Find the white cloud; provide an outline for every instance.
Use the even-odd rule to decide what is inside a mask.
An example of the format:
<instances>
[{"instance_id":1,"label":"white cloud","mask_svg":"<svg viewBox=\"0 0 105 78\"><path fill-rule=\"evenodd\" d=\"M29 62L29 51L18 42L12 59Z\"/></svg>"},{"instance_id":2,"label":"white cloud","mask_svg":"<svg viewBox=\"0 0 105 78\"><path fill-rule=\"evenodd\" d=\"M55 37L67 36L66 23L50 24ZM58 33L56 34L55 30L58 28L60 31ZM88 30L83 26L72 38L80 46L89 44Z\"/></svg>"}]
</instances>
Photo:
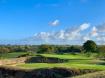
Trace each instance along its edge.
<instances>
[{"instance_id":1,"label":"white cloud","mask_svg":"<svg viewBox=\"0 0 105 78\"><path fill-rule=\"evenodd\" d=\"M76 40L76 41L81 39L82 33L81 35L81 31L83 31L89 28L90 26L90 24L86 23L85 23L81 25L80 26L73 29L74 30L71 29L61 30L57 32L52 32L54 33L50 32L42 32L38 34L35 35L36 38L46 40L61 40L59 41L63 40L68 41L72 40ZM55 24L56 20L55 22L54 20L54 26Z\"/></svg>"},{"instance_id":2,"label":"white cloud","mask_svg":"<svg viewBox=\"0 0 105 78\"><path fill-rule=\"evenodd\" d=\"M98 32L105 32L105 23L102 24L97 26L98 30Z\"/></svg>"},{"instance_id":3,"label":"white cloud","mask_svg":"<svg viewBox=\"0 0 105 78\"><path fill-rule=\"evenodd\" d=\"M37 37L35 38L45 40L49 39L50 33L46 32L41 32L39 33L34 35L34 37Z\"/></svg>"},{"instance_id":4,"label":"white cloud","mask_svg":"<svg viewBox=\"0 0 105 78\"><path fill-rule=\"evenodd\" d=\"M49 24L52 26L58 26L60 22L60 21L56 19L56 20L53 21Z\"/></svg>"},{"instance_id":5,"label":"white cloud","mask_svg":"<svg viewBox=\"0 0 105 78\"><path fill-rule=\"evenodd\" d=\"M99 44L105 44L105 28L104 30L105 25L105 24L104 24L97 26L90 26L90 24L88 23L84 23L78 26L74 27L73 27L66 29L61 30L56 32L43 32L37 33L32 37L25 39L22 41L18 41L25 44L31 44L35 43L38 44L36 43L43 44L47 43L54 44L74 44L72 43L77 44L81 44L85 41L89 40L93 40L97 42ZM57 22L56 20L53 22L54 26L56 22ZM14 44L17 43L19 42L14 42ZM3 43L4 42L5 44L5 41L1 42ZM84 31L87 30L86 32Z\"/></svg>"},{"instance_id":6,"label":"white cloud","mask_svg":"<svg viewBox=\"0 0 105 78\"><path fill-rule=\"evenodd\" d=\"M78 26L74 27L73 27L66 29L61 30L56 32L41 32L34 35L34 37L30 38L30 41L29 38L27 42L24 43L28 43L28 42L32 43L36 42L37 43L43 44L47 43L54 44L74 44L72 43L77 44L81 44L85 41L89 40L93 40L100 44L105 44L105 32L100 33L99 31L101 28L96 27L98 26L90 26L90 24L88 23L84 23ZM85 30L89 30L87 31L85 33ZM54 20L54 24L55 26L55 22Z\"/></svg>"},{"instance_id":7,"label":"white cloud","mask_svg":"<svg viewBox=\"0 0 105 78\"><path fill-rule=\"evenodd\" d=\"M88 36L84 36L83 39L85 41L90 40L90 37Z\"/></svg>"},{"instance_id":8,"label":"white cloud","mask_svg":"<svg viewBox=\"0 0 105 78\"><path fill-rule=\"evenodd\" d=\"M80 32L76 30L73 31L69 32L66 32L65 35L65 39L68 40L74 40L81 36Z\"/></svg>"},{"instance_id":9,"label":"white cloud","mask_svg":"<svg viewBox=\"0 0 105 78\"><path fill-rule=\"evenodd\" d=\"M80 28L81 31L88 29L90 26L90 24L89 23L85 23L81 25Z\"/></svg>"},{"instance_id":10,"label":"white cloud","mask_svg":"<svg viewBox=\"0 0 105 78\"><path fill-rule=\"evenodd\" d=\"M98 36L98 34L97 30L98 30L95 26L92 28L91 35L94 37Z\"/></svg>"},{"instance_id":11,"label":"white cloud","mask_svg":"<svg viewBox=\"0 0 105 78\"><path fill-rule=\"evenodd\" d=\"M66 34L65 34L67 39L70 40L76 40L80 39L82 35L81 32L82 31L83 31L89 28L90 26L90 24L86 23L83 24L78 27L80 28L76 28L71 31L71 28L69 32L68 30Z\"/></svg>"},{"instance_id":12,"label":"white cloud","mask_svg":"<svg viewBox=\"0 0 105 78\"><path fill-rule=\"evenodd\" d=\"M65 39L65 32L66 31L62 30L60 31L56 33L55 34L57 40L57 38L60 39Z\"/></svg>"}]
</instances>

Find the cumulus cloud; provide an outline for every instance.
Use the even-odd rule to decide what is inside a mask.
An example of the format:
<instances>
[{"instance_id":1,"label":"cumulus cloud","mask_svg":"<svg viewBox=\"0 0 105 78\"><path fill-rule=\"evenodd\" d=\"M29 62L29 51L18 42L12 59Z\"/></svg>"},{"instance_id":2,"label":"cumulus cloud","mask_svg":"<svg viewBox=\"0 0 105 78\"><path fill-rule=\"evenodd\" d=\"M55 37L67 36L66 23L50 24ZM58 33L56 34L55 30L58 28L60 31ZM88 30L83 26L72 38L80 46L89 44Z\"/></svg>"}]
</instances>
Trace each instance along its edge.
<instances>
[{"instance_id":1,"label":"cumulus cloud","mask_svg":"<svg viewBox=\"0 0 105 78\"><path fill-rule=\"evenodd\" d=\"M99 32L105 32L105 23L102 24L97 26Z\"/></svg>"},{"instance_id":2,"label":"cumulus cloud","mask_svg":"<svg viewBox=\"0 0 105 78\"><path fill-rule=\"evenodd\" d=\"M103 27L101 28L98 27L100 26L92 26L88 23L84 23L80 25L75 27L76 26L74 26L70 28L65 29L54 32L42 32L34 34L34 36L23 40L24 41L18 41L22 43L20 44L47 44L45 43L50 44L71 44L69 45L76 44L81 44L88 40L93 40L97 42L99 44L105 44L105 32L100 30L104 30L102 28L105 26L103 25L99 27ZM18 43L17 41L16 43Z\"/></svg>"},{"instance_id":3,"label":"cumulus cloud","mask_svg":"<svg viewBox=\"0 0 105 78\"><path fill-rule=\"evenodd\" d=\"M37 37L35 38L45 40L49 39L50 33L48 32L41 32L39 33L34 35L34 37Z\"/></svg>"},{"instance_id":4,"label":"cumulus cloud","mask_svg":"<svg viewBox=\"0 0 105 78\"><path fill-rule=\"evenodd\" d=\"M39 40L45 40L46 41L47 39L47 42L54 42L55 41L60 42L58 41L65 42L76 41L76 42L81 40L82 34L81 32L87 30L90 26L90 24L86 23L82 24L81 25L74 28L73 27L68 29L62 30L55 32L51 33L53 32L43 32L35 34L34 37L38 39ZM86 40L86 37L83 38ZM55 20L54 24L55 26L55 22L56 22Z\"/></svg>"},{"instance_id":5,"label":"cumulus cloud","mask_svg":"<svg viewBox=\"0 0 105 78\"><path fill-rule=\"evenodd\" d=\"M59 31L55 33L54 33L53 37L55 34L55 38L58 39L65 39L65 31L63 30L61 30Z\"/></svg>"},{"instance_id":6,"label":"cumulus cloud","mask_svg":"<svg viewBox=\"0 0 105 78\"><path fill-rule=\"evenodd\" d=\"M98 32L97 31L98 29L94 26L92 29L91 35L94 36L92 37L98 36Z\"/></svg>"},{"instance_id":7,"label":"cumulus cloud","mask_svg":"<svg viewBox=\"0 0 105 78\"><path fill-rule=\"evenodd\" d=\"M57 20L55 20L51 22L50 23L51 26L58 26L60 23L60 21L56 19Z\"/></svg>"},{"instance_id":8,"label":"cumulus cloud","mask_svg":"<svg viewBox=\"0 0 105 78\"><path fill-rule=\"evenodd\" d=\"M65 37L66 35L66 39L71 40L80 39L82 35L81 32L89 28L90 26L90 24L89 23L85 23L79 26L79 27L69 31L70 32L66 31Z\"/></svg>"},{"instance_id":9,"label":"cumulus cloud","mask_svg":"<svg viewBox=\"0 0 105 78\"><path fill-rule=\"evenodd\" d=\"M80 30L82 30L82 31L87 29L91 26L90 25L89 23L85 23L80 26Z\"/></svg>"},{"instance_id":10,"label":"cumulus cloud","mask_svg":"<svg viewBox=\"0 0 105 78\"><path fill-rule=\"evenodd\" d=\"M84 36L83 39L85 41L90 40L90 37L86 36Z\"/></svg>"},{"instance_id":11,"label":"cumulus cloud","mask_svg":"<svg viewBox=\"0 0 105 78\"><path fill-rule=\"evenodd\" d=\"M20 42L22 43L20 44L35 44L33 43L38 44L43 44L47 43L52 44L81 44L85 41L89 40L93 40L99 44L105 44L105 32L104 30L105 24L100 25L96 26L92 26L88 23L84 23L80 25L75 27L74 26L70 28L65 29L57 31L58 32L42 32L34 34L34 36L23 40L24 41L19 41L13 42L14 44ZM54 23L55 26L56 21L52 22ZM4 42L5 44L5 41Z\"/></svg>"}]
</instances>

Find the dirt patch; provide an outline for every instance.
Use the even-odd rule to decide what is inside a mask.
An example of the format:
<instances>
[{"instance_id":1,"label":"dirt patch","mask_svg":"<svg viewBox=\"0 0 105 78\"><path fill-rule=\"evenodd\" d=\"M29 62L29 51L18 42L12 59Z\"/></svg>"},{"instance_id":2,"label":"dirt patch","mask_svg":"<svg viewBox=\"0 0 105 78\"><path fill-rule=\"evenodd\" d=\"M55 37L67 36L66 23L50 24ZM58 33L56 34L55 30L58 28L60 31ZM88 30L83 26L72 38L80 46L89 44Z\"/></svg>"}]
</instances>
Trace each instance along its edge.
<instances>
[{"instance_id":1,"label":"dirt patch","mask_svg":"<svg viewBox=\"0 0 105 78\"><path fill-rule=\"evenodd\" d=\"M0 60L0 65L14 65L22 63L62 63L70 61L67 59L62 59L51 57L46 57L39 55L34 57L28 56L30 57L24 57L16 58L8 59Z\"/></svg>"},{"instance_id":2,"label":"dirt patch","mask_svg":"<svg viewBox=\"0 0 105 78\"><path fill-rule=\"evenodd\" d=\"M23 57L19 58L15 58L9 59L4 59L0 60L0 65L13 65L22 63L26 63L25 62L27 59L27 57Z\"/></svg>"}]
</instances>

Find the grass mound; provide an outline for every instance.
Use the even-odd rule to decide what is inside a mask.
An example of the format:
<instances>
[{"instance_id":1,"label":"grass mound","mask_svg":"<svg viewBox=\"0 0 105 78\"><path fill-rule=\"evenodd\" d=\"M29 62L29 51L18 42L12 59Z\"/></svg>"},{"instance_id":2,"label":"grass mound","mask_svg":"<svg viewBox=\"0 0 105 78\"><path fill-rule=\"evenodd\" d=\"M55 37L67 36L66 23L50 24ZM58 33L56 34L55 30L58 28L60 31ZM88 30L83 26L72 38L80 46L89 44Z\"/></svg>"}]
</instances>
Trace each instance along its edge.
<instances>
[{"instance_id":1,"label":"grass mound","mask_svg":"<svg viewBox=\"0 0 105 78\"><path fill-rule=\"evenodd\" d=\"M105 78L105 71L99 71L101 72L97 72L88 74L75 77L72 77L73 78ZM71 77L70 77L70 78L71 78Z\"/></svg>"}]
</instances>

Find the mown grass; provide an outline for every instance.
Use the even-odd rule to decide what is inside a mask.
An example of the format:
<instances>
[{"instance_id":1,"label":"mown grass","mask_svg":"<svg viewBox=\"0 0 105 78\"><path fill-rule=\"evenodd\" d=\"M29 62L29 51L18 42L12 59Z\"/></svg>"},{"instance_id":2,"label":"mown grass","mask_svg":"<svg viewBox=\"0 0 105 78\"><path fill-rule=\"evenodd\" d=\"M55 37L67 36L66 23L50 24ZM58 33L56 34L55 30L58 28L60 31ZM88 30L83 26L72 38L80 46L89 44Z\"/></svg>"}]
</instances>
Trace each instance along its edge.
<instances>
[{"instance_id":1,"label":"mown grass","mask_svg":"<svg viewBox=\"0 0 105 78\"><path fill-rule=\"evenodd\" d=\"M56 57L62 59L92 59L94 57L87 57L86 55L79 53L81 54L40 54L46 57Z\"/></svg>"},{"instance_id":2,"label":"mown grass","mask_svg":"<svg viewBox=\"0 0 105 78\"><path fill-rule=\"evenodd\" d=\"M28 53L26 52L10 52L12 53L7 53L2 55L1 58L2 59L7 59L12 58L16 58L21 55Z\"/></svg>"},{"instance_id":3,"label":"mown grass","mask_svg":"<svg viewBox=\"0 0 105 78\"><path fill-rule=\"evenodd\" d=\"M19 67L29 69L33 69L46 68L52 68L57 67L70 68L83 69L88 69L101 70L105 70L105 66L101 65L97 65L87 64L77 64L63 63L56 63L52 64L46 63L31 63L29 64L22 64L18 65Z\"/></svg>"},{"instance_id":4,"label":"mown grass","mask_svg":"<svg viewBox=\"0 0 105 78\"><path fill-rule=\"evenodd\" d=\"M86 69L90 69L101 70L105 70L105 66L103 65L99 65L100 63L104 63L105 61L94 59L94 57L88 57L84 55L78 54L75 55L71 54L63 54L65 55L61 54L40 54L46 57L51 57L56 58L54 57L62 59L68 59L69 61L65 63L31 63L16 65L23 68L31 69L46 68L62 67L69 68Z\"/></svg>"},{"instance_id":5,"label":"mown grass","mask_svg":"<svg viewBox=\"0 0 105 78\"><path fill-rule=\"evenodd\" d=\"M71 68L86 69L94 69L101 70L105 70L105 66L104 65L100 65L98 64L105 63L105 61L94 59L94 57L87 57L86 55L82 54L39 54L46 57L50 57L64 59L68 59L69 61L65 63L33 63L21 64L17 65L18 67L30 69L46 68L61 67ZM28 53L26 52L13 52L6 54L2 56L3 58L4 60L4 58L8 59L11 58L15 58L19 56ZM38 54L31 56L34 57Z\"/></svg>"}]
</instances>

